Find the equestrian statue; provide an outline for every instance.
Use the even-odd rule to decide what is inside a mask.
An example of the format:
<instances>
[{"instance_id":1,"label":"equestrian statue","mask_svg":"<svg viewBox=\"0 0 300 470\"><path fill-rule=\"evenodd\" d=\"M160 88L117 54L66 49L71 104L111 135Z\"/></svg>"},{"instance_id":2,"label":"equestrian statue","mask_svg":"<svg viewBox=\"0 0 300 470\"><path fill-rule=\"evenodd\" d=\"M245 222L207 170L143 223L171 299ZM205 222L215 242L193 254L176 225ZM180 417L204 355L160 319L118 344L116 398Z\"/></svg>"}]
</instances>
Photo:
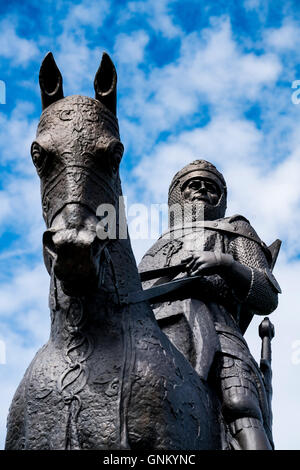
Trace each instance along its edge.
<instances>
[{"instance_id":1,"label":"equestrian statue","mask_svg":"<svg viewBox=\"0 0 300 470\"><path fill-rule=\"evenodd\" d=\"M49 304L51 321L50 337L31 362L14 396L9 412L7 426L6 449L109 450L187 450L251 448L272 448L270 399L271 395L270 340L270 325L265 319L260 331L264 347L260 370L253 359L243 338L243 333L253 314L269 314L276 306L279 287L271 271L279 248L268 249L260 240L248 222L241 216L225 219L226 187L222 176L208 163L196 162L179 173L171 186L170 201L179 202L179 213L175 211L169 230L144 257L139 274L132 250L124 213L119 168L123 153L116 113L116 70L109 56L105 52L94 80L95 99L79 95L64 97L61 74L52 55L48 52L41 66L39 79L41 91L42 111L31 153L41 184L42 209L46 227L43 237L43 256L50 278ZM192 217L189 231L178 237L178 218L183 198L193 214L196 198L204 210L203 217ZM114 208L115 218L109 224L99 208Z\"/></svg>"},{"instance_id":2,"label":"equestrian statue","mask_svg":"<svg viewBox=\"0 0 300 470\"><path fill-rule=\"evenodd\" d=\"M61 74L50 52L41 65L39 78L43 110L38 126L36 138L31 147L32 159L40 178L43 215L46 225L43 241L44 261L50 277L49 303L51 319L50 339L37 353L27 370L14 396L9 412L7 426L6 449L46 450L105 449L151 450L166 449L221 449L223 435L219 403L214 393L158 326L148 300L144 297L140 278L128 235L119 222L121 189L119 166L123 152L116 114L116 70L109 56L105 52L94 80L95 99L78 95L64 97ZM117 236L112 232L97 214L102 205L116 208Z\"/></svg>"}]
</instances>

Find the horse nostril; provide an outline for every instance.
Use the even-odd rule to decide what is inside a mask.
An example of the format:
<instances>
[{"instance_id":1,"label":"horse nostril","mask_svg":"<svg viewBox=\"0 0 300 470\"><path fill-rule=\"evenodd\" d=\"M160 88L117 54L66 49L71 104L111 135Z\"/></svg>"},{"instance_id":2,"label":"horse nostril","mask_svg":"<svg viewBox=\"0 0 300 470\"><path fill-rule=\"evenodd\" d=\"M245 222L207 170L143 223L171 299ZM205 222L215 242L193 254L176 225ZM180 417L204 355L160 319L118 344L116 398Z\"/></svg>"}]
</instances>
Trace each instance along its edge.
<instances>
[{"instance_id":1,"label":"horse nostril","mask_svg":"<svg viewBox=\"0 0 300 470\"><path fill-rule=\"evenodd\" d=\"M65 282L78 282L80 279L83 283L90 282L96 277L98 271L96 257L93 256L91 246L83 243L75 243L71 241L62 242L60 239L60 242L57 246L56 257L54 267L54 273L59 279Z\"/></svg>"},{"instance_id":2,"label":"horse nostril","mask_svg":"<svg viewBox=\"0 0 300 470\"><path fill-rule=\"evenodd\" d=\"M94 240L91 244L91 252L92 256L96 257L100 254L101 250L101 246L97 237L96 236Z\"/></svg>"},{"instance_id":3,"label":"horse nostril","mask_svg":"<svg viewBox=\"0 0 300 470\"><path fill-rule=\"evenodd\" d=\"M43 245L46 250L52 257L56 257L57 252L56 251L56 247L53 241L53 232L50 230L46 230L43 235Z\"/></svg>"},{"instance_id":4,"label":"horse nostril","mask_svg":"<svg viewBox=\"0 0 300 470\"><path fill-rule=\"evenodd\" d=\"M85 229L78 230L76 229L67 229L63 228L58 230L52 229L48 229L44 234L43 239L45 258L47 262L51 258L49 265L48 272L53 268L54 275L61 281L65 283L75 282L77 287L81 281L85 286L87 282L93 285L98 281L98 273L99 269L98 264L98 240L94 231Z\"/></svg>"}]
</instances>

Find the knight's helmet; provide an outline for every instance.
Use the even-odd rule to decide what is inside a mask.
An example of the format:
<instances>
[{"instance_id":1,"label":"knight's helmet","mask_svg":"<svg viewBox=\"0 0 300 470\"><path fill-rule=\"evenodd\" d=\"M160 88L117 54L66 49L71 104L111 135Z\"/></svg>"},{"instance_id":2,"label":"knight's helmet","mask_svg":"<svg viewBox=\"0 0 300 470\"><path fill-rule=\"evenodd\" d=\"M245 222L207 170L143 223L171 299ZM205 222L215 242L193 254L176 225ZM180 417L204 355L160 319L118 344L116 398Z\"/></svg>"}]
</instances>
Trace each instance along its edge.
<instances>
[{"instance_id":1,"label":"knight's helmet","mask_svg":"<svg viewBox=\"0 0 300 470\"><path fill-rule=\"evenodd\" d=\"M207 161L203 160L195 160L176 173L170 185L168 198L169 214L169 222L170 226L179 225L201 220L216 220L225 216L227 200L227 192L226 183L223 176L214 165ZM213 205L202 202L187 202L184 197L183 192L188 182L193 179L199 177L204 177L212 180L217 185L220 190L220 196L217 204Z\"/></svg>"}]
</instances>

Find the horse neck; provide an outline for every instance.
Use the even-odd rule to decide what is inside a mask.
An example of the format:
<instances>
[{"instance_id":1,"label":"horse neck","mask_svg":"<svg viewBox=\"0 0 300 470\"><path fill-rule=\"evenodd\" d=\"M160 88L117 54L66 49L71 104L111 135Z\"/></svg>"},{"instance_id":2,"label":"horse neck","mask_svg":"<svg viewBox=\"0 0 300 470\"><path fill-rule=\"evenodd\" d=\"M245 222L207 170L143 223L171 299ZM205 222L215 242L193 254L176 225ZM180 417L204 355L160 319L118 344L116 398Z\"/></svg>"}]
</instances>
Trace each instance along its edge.
<instances>
[{"instance_id":1,"label":"horse neck","mask_svg":"<svg viewBox=\"0 0 300 470\"><path fill-rule=\"evenodd\" d=\"M100 330L104 327L111 328L111 324L120 324L124 307L120 303L120 296L143 289L142 288L138 272L129 237L122 239L118 239L109 241L103 244L103 249L100 254L100 271L99 276L103 276L103 281L96 291L85 296L79 297L67 296L62 289L60 282L52 272L50 287L49 304L51 316L51 332L50 339L59 347L63 347L70 342L70 337L83 334L85 335L94 334L96 330Z\"/></svg>"},{"instance_id":2,"label":"horse neck","mask_svg":"<svg viewBox=\"0 0 300 470\"><path fill-rule=\"evenodd\" d=\"M102 245L98 255L100 268L98 290L84 297L70 297L63 292L60 282L52 272L51 279L49 303L51 314L51 338L57 341L68 341L68 334L79 329L87 331L100 327L112 317L116 318L121 315L120 298L131 292L135 292L142 289L141 283L127 228L124 203L120 179L118 181L115 205L117 222L116 238L107 239L100 242Z\"/></svg>"}]
</instances>

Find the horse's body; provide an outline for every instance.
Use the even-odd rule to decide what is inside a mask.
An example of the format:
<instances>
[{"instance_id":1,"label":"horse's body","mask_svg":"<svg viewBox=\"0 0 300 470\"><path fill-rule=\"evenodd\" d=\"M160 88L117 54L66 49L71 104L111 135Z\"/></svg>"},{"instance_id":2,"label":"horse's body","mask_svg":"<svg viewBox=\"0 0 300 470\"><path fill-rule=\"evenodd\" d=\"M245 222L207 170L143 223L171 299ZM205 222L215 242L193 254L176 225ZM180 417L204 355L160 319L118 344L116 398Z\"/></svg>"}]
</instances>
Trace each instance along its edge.
<instances>
[{"instance_id":1,"label":"horse's body","mask_svg":"<svg viewBox=\"0 0 300 470\"><path fill-rule=\"evenodd\" d=\"M48 55L42 67L40 78L44 108L32 152L34 162L40 175L43 207L47 228L43 239L45 263L51 276L50 300L51 320L50 339L35 356L15 394L9 413L6 449L221 449L221 433L217 407L211 392L198 376L192 367L162 333L155 320L152 310L146 302L128 303L125 294L141 290L140 280L128 237L100 240L96 235L97 222L96 210L100 203L109 203L115 206L121 192L118 170L121 148L114 110L115 82L114 67L105 55L95 80L96 100L78 96L63 98L60 74L52 58Z\"/></svg>"},{"instance_id":2,"label":"horse's body","mask_svg":"<svg viewBox=\"0 0 300 470\"><path fill-rule=\"evenodd\" d=\"M218 424L211 421L213 412L207 389L177 351L173 348L154 323L152 315L142 304L130 309L117 309L98 304L98 309L91 308L87 314L95 316L88 327L82 329L86 350L81 359L69 363L70 327L64 318L54 326L61 330L61 339L51 339L38 353L27 371L14 399L10 414L7 442L7 449L183 449L214 449L220 446L216 432L212 428ZM80 356L79 349L73 355Z\"/></svg>"}]
</instances>

